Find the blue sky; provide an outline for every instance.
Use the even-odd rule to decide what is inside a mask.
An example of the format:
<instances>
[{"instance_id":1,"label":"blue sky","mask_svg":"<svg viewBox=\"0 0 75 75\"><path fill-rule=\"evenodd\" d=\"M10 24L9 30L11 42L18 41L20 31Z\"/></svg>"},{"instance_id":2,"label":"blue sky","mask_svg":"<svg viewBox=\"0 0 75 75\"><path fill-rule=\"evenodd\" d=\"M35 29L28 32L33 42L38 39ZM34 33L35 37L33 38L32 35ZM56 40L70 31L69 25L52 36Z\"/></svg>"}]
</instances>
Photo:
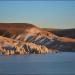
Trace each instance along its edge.
<instances>
[{"instance_id":1,"label":"blue sky","mask_svg":"<svg viewBox=\"0 0 75 75\"><path fill-rule=\"evenodd\" d=\"M37 25L41 27L45 27L49 28L47 27L54 28L75 28L75 1L0 1L0 22L17 22L21 23L19 22L23 23L21 22L26 23L31 23Z\"/></svg>"}]
</instances>

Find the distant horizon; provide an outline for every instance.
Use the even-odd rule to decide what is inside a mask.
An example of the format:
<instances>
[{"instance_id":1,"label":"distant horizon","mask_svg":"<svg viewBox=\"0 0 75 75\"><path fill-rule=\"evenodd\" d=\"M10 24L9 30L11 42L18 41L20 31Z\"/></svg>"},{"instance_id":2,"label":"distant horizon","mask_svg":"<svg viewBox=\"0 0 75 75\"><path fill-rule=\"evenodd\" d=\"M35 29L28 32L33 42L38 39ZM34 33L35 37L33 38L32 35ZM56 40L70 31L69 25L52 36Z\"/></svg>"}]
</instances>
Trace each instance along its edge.
<instances>
[{"instance_id":1,"label":"distant horizon","mask_svg":"<svg viewBox=\"0 0 75 75\"><path fill-rule=\"evenodd\" d=\"M75 1L0 1L0 23L28 23L36 25L40 27L46 28L50 28L63 29L68 29L75 28Z\"/></svg>"}]
</instances>

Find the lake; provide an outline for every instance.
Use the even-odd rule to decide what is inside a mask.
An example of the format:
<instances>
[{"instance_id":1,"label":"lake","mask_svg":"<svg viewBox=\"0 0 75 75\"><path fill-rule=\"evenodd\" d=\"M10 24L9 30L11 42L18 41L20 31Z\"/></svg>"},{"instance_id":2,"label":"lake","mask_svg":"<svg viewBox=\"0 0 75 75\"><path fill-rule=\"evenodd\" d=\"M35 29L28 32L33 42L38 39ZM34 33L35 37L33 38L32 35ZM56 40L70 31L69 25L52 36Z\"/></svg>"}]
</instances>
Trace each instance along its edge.
<instances>
[{"instance_id":1,"label":"lake","mask_svg":"<svg viewBox=\"0 0 75 75\"><path fill-rule=\"evenodd\" d=\"M47 74L51 75L49 74L54 75L75 75L75 53L71 52L59 52L61 53L51 54L44 54L46 55L41 54L37 54L23 55L9 56L2 56L4 55L0 56L0 75L7 74L11 74L9 75L14 74L20 74L18 75L27 74L25 75L30 74L34 75L33 74L35 75L36 74L47 75Z\"/></svg>"}]
</instances>

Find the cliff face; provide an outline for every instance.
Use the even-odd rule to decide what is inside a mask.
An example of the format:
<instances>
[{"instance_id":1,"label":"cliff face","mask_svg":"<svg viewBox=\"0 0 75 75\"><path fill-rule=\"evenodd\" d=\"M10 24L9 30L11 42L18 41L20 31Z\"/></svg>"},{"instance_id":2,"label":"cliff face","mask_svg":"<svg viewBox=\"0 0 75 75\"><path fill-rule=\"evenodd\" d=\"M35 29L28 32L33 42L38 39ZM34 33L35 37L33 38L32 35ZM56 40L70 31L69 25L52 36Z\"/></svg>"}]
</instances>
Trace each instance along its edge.
<instances>
[{"instance_id":1,"label":"cliff face","mask_svg":"<svg viewBox=\"0 0 75 75\"><path fill-rule=\"evenodd\" d=\"M70 38L66 37L60 37L56 35L51 32L49 32L46 30L35 26L31 24L25 23L26 24L22 23L0 23L0 53L3 54L7 55L18 54L23 54L38 53L44 53L42 54L47 53L51 52L49 53L54 53L60 51L75 51L75 39Z\"/></svg>"}]
</instances>

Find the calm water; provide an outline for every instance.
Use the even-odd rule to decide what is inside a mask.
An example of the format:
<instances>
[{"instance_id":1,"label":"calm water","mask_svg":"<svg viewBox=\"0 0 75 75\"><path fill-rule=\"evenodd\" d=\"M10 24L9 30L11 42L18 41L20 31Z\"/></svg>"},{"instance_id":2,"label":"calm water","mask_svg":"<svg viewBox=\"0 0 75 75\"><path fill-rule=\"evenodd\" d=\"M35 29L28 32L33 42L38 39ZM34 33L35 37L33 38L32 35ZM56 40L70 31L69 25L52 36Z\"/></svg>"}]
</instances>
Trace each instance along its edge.
<instances>
[{"instance_id":1,"label":"calm water","mask_svg":"<svg viewBox=\"0 0 75 75\"><path fill-rule=\"evenodd\" d=\"M41 75L45 74L44 75L48 74L55 75L64 75L62 74L66 75L70 75L74 74L75 75L75 53L69 52L61 52L63 53L52 54L40 55L34 54L22 56L0 56L0 74L43 74Z\"/></svg>"}]
</instances>

